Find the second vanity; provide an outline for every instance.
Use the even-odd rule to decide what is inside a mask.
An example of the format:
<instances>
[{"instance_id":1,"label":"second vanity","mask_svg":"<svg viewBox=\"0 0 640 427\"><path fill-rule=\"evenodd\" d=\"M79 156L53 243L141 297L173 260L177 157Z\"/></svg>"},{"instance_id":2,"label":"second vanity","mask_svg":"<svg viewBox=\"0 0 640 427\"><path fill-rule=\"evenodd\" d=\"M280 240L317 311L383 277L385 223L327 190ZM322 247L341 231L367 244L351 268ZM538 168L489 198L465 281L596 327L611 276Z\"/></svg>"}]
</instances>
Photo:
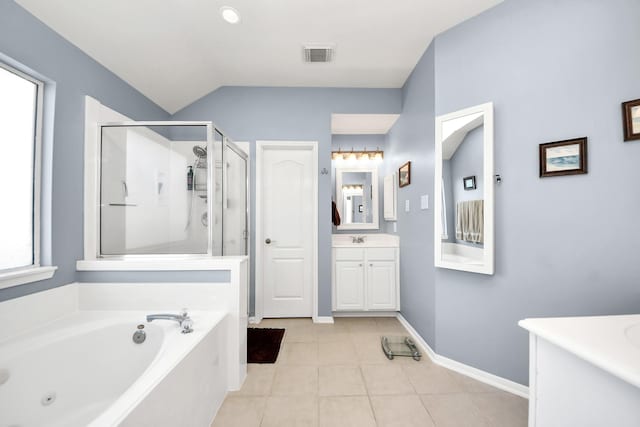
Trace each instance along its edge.
<instances>
[{"instance_id":1,"label":"second vanity","mask_svg":"<svg viewBox=\"0 0 640 427\"><path fill-rule=\"evenodd\" d=\"M332 309L339 312L378 311L400 311L399 278L399 239L397 235L381 234L333 234L332 239Z\"/></svg>"}]
</instances>

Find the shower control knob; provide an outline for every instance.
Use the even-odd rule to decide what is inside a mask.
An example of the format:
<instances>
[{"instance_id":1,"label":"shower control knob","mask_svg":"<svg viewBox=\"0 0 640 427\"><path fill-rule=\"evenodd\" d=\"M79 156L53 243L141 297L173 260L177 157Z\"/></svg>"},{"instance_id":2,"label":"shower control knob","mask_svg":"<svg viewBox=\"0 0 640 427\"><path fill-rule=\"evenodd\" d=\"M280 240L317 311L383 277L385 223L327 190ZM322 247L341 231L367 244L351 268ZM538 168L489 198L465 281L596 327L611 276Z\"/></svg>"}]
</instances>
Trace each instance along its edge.
<instances>
[{"instance_id":1,"label":"shower control knob","mask_svg":"<svg viewBox=\"0 0 640 427\"><path fill-rule=\"evenodd\" d=\"M269 238L268 237L265 241L266 244L270 244L271 243L271 239Z\"/></svg>"}]
</instances>

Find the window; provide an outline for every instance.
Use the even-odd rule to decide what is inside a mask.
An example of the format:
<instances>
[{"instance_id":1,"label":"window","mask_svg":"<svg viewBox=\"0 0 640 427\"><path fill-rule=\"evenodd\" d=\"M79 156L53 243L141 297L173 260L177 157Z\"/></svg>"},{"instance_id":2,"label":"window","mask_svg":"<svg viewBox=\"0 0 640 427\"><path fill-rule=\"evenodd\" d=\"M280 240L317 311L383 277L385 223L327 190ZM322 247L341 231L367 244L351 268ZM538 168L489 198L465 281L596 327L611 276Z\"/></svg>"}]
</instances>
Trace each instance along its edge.
<instances>
[{"instance_id":1,"label":"window","mask_svg":"<svg viewBox=\"0 0 640 427\"><path fill-rule=\"evenodd\" d=\"M40 220L40 160L41 114L43 91L43 83L0 63L0 198L2 205L0 212L0 288L42 279L47 277L30 278L16 281L16 277L32 274L40 266L39 249L40 236L39 232ZM7 278L12 282L7 284Z\"/></svg>"}]
</instances>

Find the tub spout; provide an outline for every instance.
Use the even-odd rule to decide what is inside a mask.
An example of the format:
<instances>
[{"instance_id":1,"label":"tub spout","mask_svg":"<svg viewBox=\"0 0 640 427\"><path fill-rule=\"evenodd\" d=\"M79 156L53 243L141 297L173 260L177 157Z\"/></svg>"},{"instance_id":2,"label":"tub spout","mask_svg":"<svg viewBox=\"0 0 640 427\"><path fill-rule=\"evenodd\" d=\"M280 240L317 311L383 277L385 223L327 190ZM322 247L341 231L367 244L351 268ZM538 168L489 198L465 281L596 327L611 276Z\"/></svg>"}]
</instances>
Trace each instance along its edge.
<instances>
[{"instance_id":1,"label":"tub spout","mask_svg":"<svg viewBox=\"0 0 640 427\"><path fill-rule=\"evenodd\" d=\"M179 323L182 330L181 332L184 334L193 332L192 325L193 327L193 321L189 316L186 309L183 309L181 313L177 315L175 314L151 314L146 316L147 322L151 322L154 320L171 320L175 321Z\"/></svg>"}]
</instances>

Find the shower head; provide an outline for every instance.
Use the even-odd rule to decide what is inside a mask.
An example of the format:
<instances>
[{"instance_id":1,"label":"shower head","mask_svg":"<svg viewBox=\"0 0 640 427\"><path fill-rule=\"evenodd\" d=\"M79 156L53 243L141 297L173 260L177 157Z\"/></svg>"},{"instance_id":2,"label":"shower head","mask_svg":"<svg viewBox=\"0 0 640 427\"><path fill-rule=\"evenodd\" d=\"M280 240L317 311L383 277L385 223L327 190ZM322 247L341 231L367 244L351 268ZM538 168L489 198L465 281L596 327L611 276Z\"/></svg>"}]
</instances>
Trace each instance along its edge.
<instances>
[{"instance_id":1,"label":"shower head","mask_svg":"<svg viewBox=\"0 0 640 427\"><path fill-rule=\"evenodd\" d=\"M197 157L202 159L207 157L207 149L203 147L195 145L193 148L193 152Z\"/></svg>"}]
</instances>

